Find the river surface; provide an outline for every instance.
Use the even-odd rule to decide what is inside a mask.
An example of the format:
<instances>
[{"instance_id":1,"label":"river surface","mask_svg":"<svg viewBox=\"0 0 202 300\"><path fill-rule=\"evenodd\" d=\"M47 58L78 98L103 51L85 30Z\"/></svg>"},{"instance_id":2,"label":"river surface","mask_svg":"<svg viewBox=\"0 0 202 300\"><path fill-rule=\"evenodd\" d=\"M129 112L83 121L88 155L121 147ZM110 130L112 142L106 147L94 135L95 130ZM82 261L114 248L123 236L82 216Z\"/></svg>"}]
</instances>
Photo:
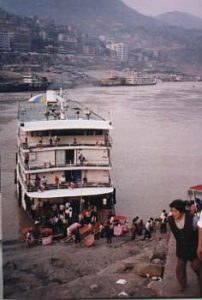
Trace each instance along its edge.
<instances>
[{"instance_id":1,"label":"river surface","mask_svg":"<svg viewBox=\"0 0 202 300\"><path fill-rule=\"evenodd\" d=\"M130 221L133 216L139 215L145 220L151 216L158 217L162 209L168 209L170 202L176 198L187 199L187 191L190 186L202 183L202 82L188 82L184 83L159 83L155 86L135 87L87 87L65 91L69 98L80 101L90 108L104 117L111 120L114 128L111 133L113 139L112 160L113 166L112 177L116 190L117 197L116 212L127 216ZM2 166L2 215L4 239L12 239L18 237L19 221L19 213L15 196L14 174L16 145L16 130L17 100L23 101L29 97L29 92L19 94L0 94L0 131Z\"/></svg>"}]
</instances>

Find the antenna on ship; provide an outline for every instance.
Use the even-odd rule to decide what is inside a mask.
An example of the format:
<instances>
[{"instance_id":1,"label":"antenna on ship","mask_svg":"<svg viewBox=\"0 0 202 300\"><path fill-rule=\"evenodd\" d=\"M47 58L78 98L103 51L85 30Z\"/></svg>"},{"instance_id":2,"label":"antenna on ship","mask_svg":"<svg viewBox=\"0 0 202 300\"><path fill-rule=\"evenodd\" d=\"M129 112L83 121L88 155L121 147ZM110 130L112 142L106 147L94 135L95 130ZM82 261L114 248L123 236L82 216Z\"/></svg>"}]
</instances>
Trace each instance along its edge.
<instances>
[{"instance_id":1,"label":"antenna on ship","mask_svg":"<svg viewBox=\"0 0 202 300\"><path fill-rule=\"evenodd\" d=\"M61 112L64 112L65 104L65 100L63 96L62 89L63 88L60 88L59 99L58 98L61 110Z\"/></svg>"}]
</instances>

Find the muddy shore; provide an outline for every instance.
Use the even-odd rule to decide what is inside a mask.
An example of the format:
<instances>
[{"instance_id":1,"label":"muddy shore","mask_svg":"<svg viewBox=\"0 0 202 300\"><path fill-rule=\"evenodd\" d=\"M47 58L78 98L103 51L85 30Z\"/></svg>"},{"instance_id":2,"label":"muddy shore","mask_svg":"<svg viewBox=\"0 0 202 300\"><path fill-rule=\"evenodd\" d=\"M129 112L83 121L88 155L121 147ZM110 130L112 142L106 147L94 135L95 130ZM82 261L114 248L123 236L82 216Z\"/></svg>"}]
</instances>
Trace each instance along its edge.
<instances>
[{"instance_id":1,"label":"muddy shore","mask_svg":"<svg viewBox=\"0 0 202 300\"><path fill-rule=\"evenodd\" d=\"M155 235L149 240L138 239L131 241L130 236L114 237L112 244L107 244L104 238L98 239L93 247L87 247L83 245L77 245L73 242L69 243L65 243L61 241L54 241L53 245L45 246L39 245L28 249L21 240L13 244L4 244L3 248L4 256L3 266L4 276L4 297L8 299L42 299L93 298L148 298L157 296L154 290L148 286L153 280L162 280L168 245L169 234L164 234L161 239ZM121 279L124 284L116 282Z\"/></svg>"}]
</instances>

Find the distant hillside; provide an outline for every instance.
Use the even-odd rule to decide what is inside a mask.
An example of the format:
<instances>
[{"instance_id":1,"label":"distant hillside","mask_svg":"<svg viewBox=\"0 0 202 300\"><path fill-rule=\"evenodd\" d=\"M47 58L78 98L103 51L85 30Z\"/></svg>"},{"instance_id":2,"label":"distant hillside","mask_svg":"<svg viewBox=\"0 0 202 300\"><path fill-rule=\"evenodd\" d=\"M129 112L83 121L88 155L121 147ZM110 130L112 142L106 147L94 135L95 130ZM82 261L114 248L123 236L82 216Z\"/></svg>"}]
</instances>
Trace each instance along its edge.
<instances>
[{"instance_id":1,"label":"distant hillside","mask_svg":"<svg viewBox=\"0 0 202 300\"><path fill-rule=\"evenodd\" d=\"M157 16L156 19L161 21L165 24L169 25L176 26L188 29L202 29L202 18L197 17L187 13L177 12L179 11L172 11L174 12L170 12L162 14Z\"/></svg>"},{"instance_id":2,"label":"distant hillside","mask_svg":"<svg viewBox=\"0 0 202 300\"><path fill-rule=\"evenodd\" d=\"M36 15L43 18L52 18L57 24L66 25L73 25L89 33L100 33L113 31L114 26L122 29L127 25L146 26L151 27L157 22L152 18L144 16L128 7L120 0L33 0L0 0L0 7L1 7L10 12L21 15L31 16Z\"/></svg>"},{"instance_id":3,"label":"distant hillside","mask_svg":"<svg viewBox=\"0 0 202 300\"><path fill-rule=\"evenodd\" d=\"M149 47L159 47L163 45L167 47L171 44L175 43L186 44L191 42L189 36L180 30L171 28L162 24L162 22L154 18L145 16L132 9L127 6L120 0L33 0L0 0L0 6L9 12L10 12L24 16L37 16L41 18L48 18L54 20L56 24L72 25L91 35L103 34L112 37L116 40L126 42L138 48ZM195 39L198 40L192 32L191 35L192 44Z\"/></svg>"},{"instance_id":4,"label":"distant hillside","mask_svg":"<svg viewBox=\"0 0 202 300\"><path fill-rule=\"evenodd\" d=\"M81 32L87 33L91 36L97 36L101 34L114 39L114 41L123 42L127 43L129 47L129 51L136 49L154 49L159 56L160 54L163 63L167 62L169 67L171 61L173 66L180 65L184 65L202 67L202 47L201 43L202 37L202 30L193 29L190 25L186 27L175 23L181 19L178 14L175 22L166 23L164 17L152 18L141 14L125 5L121 0L0 0L0 6L9 12L23 16L37 16L42 19L54 20L56 24L75 26L81 30ZM187 16L187 14L179 14L182 16ZM195 20L199 18L192 17Z\"/></svg>"}]
</instances>

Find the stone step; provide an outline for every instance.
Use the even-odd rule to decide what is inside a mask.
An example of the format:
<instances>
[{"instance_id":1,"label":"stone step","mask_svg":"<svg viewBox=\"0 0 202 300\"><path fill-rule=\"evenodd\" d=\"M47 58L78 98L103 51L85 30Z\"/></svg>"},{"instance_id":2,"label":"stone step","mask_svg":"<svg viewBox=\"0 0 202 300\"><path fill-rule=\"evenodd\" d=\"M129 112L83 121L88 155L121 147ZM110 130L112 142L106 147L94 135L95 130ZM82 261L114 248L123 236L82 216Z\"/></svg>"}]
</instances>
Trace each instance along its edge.
<instances>
[{"instance_id":1,"label":"stone step","mask_svg":"<svg viewBox=\"0 0 202 300\"><path fill-rule=\"evenodd\" d=\"M177 280L175 274L176 263L177 259L176 256L176 243L173 235L171 234L168 245L168 251L165 268L163 279L161 282L152 282L150 285L151 288L155 290L159 297L184 298L195 298L199 297L199 286L196 275L195 274L192 270L189 264L189 262L187 266L187 279L188 283L186 289L182 292L179 291L179 288Z\"/></svg>"}]
</instances>

